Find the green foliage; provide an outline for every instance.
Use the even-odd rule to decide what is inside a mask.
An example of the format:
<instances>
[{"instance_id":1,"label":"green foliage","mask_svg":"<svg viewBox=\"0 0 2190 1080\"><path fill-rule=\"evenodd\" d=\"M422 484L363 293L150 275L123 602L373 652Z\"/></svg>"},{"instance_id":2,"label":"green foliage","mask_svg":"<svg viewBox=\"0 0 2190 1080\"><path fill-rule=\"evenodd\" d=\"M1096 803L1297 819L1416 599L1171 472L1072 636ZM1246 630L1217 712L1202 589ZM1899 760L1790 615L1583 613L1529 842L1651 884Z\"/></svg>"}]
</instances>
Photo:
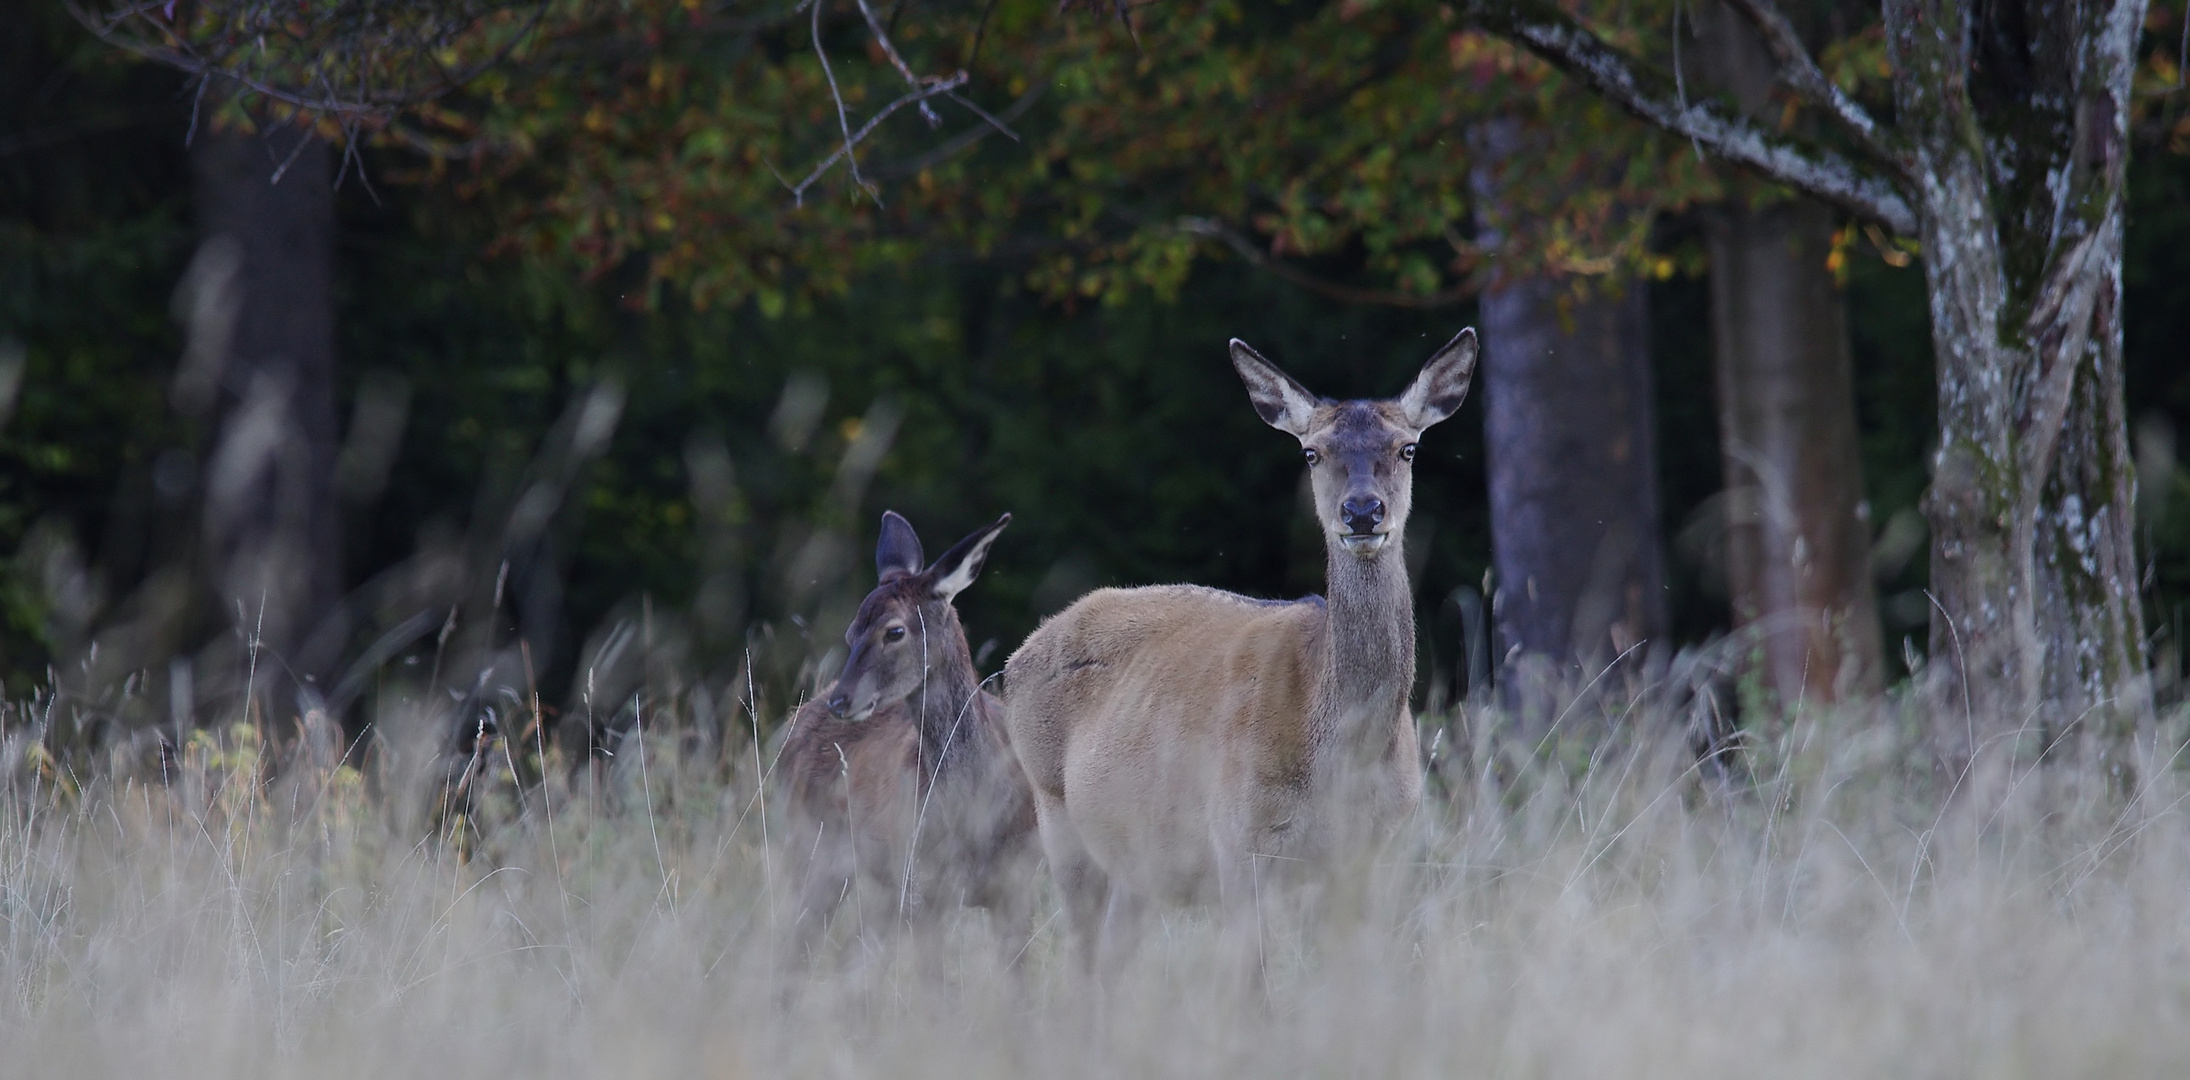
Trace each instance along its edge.
<instances>
[{"instance_id":1,"label":"green foliage","mask_svg":"<svg viewBox=\"0 0 2190 1080\"><path fill-rule=\"evenodd\" d=\"M1273 596L1320 588L1320 551L1297 504L1298 463L1249 411L1221 355L1224 338L1244 336L1321 392L1390 394L1470 312L1461 302L1431 312L1335 304L1251 267L1201 221L1223 225L1264 255L1329 281L1419 300L1471 287L1486 272L1469 197L1469 126L1486 115L1517 116L1548 139L1509 166L1516 209L1500 259L1582 272L1643 271L1653 278L1666 523L1675 528L1718 486L1704 306L1677 210L1720 189L1689 146L1653 136L1507 47L1458 29L1435 3L1240 3L1136 9L1139 49L1106 11L1058 16L1045 0L922 4L897 22L896 39L918 72L973 69L970 96L1015 128L1016 144L947 101L939 132L903 112L859 151L879 199L834 172L797 207L785 189L841 139L806 21L650 0L564 6L512 64L383 134L343 194L340 343L347 401L365 378L398 375L412 390L407 432L385 493L349 510L343 553L350 585L364 586L425 551L490 545L530 463L574 402L605 378L624 388L623 419L603 456L580 472L535 558L556 632L540 673L559 687L595 630L634 610L689 611L707 662L728 667L766 630L818 657L870 576L865 557L882 507L907 512L933 550L1004 509L1018 517L965 608L976 646L996 638L990 668L1043 613L1089 585L1187 579ZM163 456L194 444L165 401L181 340L167 307L191 250L182 81L151 66L120 64L46 2L0 63L0 334L26 347L26 392L0 437L0 551L9 554L0 677L19 689L134 594L162 560L186 559L195 522L157 480ZM1933 398L1921 270L1887 268L1858 241L1845 255L1874 531L1915 507L1927 481ZM2136 159L2128 273L2130 402L2190 425L2180 364L2185 193L2180 158ZM1428 667L1450 666L1457 644L1445 597L1480 580L1489 552L1474 406L1424 447L1418 551ZM822 37L856 120L903 90L844 4L827 11ZM2181 503L2153 527L2155 629L2190 590ZM1922 534L1886 586L1889 642L1926 620ZM1635 47L1663 48L1672 5L1634 4L1617 23ZM1720 628L1725 615L1694 576L1679 579L1684 637ZM799 379L828 391L804 438L773 422ZM896 423L871 482L843 480L852 443ZM790 580L817 536L835 544L816 582ZM1833 62L1861 93L1873 55L1851 45Z\"/></svg>"},{"instance_id":2,"label":"green foliage","mask_svg":"<svg viewBox=\"0 0 2190 1080\"><path fill-rule=\"evenodd\" d=\"M966 98L1007 121L1015 142L957 102L936 99L944 127L933 131L904 110L858 146L863 188L841 166L795 201L790 188L843 142L828 77L832 74L854 127L905 90L863 25L826 6L818 24L792 13L738 17L670 0L620 0L561 8L538 44L383 141L424 143L447 152L428 168L497 204L502 242L513 249L571 257L598 274L641 265L647 285L634 299L657 303L667 282L700 307L755 300L770 313L844 291L865 270L911 264L943 249L1006 262L1049 298L1175 298L1194 262L1239 243L1326 275L1363 278L1399 298L1422 300L1480 280L1486 269L1468 199L1471 129L1489 116L1515 117L1539 133L1533 152L1507 161L1504 263L1600 274L1619 269L1671 272L1644 244L1652 213L1712 195L1717 181L1684 145L1662 139L1508 47L1462 28L1451 6L1423 1L1162 5L1135 13L1135 38L1106 17L1056 16L1044 0L944 3L890 9L896 43L917 73L971 69ZM1672 10L1623 4L1645 35Z\"/></svg>"}]
</instances>

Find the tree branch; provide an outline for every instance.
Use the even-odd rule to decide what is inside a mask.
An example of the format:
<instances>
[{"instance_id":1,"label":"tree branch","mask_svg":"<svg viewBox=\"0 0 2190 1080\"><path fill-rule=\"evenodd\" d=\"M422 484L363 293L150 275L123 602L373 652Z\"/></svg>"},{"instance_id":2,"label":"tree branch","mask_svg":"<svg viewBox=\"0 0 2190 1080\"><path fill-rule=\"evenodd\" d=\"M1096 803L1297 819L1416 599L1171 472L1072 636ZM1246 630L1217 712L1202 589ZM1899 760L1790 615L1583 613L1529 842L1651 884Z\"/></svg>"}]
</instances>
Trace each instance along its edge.
<instances>
[{"instance_id":1,"label":"tree branch","mask_svg":"<svg viewBox=\"0 0 2190 1080\"><path fill-rule=\"evenodd\" d=\"M851 179L855 186L867 191L879 204L879 197L860 175L855 150L856 142L849 125L847 108L821 40L821 21L824 7L823 0L812 0L812 43L829 87L843 138L842 148L823 162L803 181L792 189L795 205L802 205L804 190L814 182L840 157L846 158ZM862 128L862 136L899 104L894 103Z\"/></svg>"},{"instance_id":2,"label":"tree branch","mask_svg":"<svg viewBox=\"0 0 2190 1080\"><path fill-rule=\"evenodd\" d=\"M867 0L855 0L875 39L889 61L901 75L912 89L917 92L925 88L923 80L916 75L900 54ZM941 119L926 99L922 98L917 104L922 116L931 129L941 126Z\"/></svg>"},{"instance_id":3,"label":"tree branch","mask_svg":"<svg viewBox=\"0 0 2190 1080\"><path fill-rule=\"evenodd\" d=\"M207 41L193 40L155 16L166 0L144 0L101 13L79 0L66 0L65 7L80 24L106 44L201 79L223 79L247 91L297 108L337 118L385 123L400 111L451 93L503 61L541 26L550 0L506 0L453 10L449 25L439 28L428 43L398 41L392 33L351 38L311 36L311 32L348 32L330 17L298 27L280 26L290 45L315 50L322 56L312 66L318 89L255 76L242 65L231 67L225 61L236 52L209 46ZM450 72L439 62L438 47L501 12L528 7L531 13L522 26L496 49L472 65ZM438 78L388 89L373 89L371 64L377 60L413 66L421 56L432 62ZM332 85L326 55L358 56L356 70L343 72L345 87ZM260 27L261 49L268 21L246 25Z\"/></svg>"},{"instance_id":4,"label":"tree branch","mask_svg":"<svg viewBox=\"0 0 2190 1080\"><path fill-rule=\"evenodd\" d=\"M959 72L951 77L934 82L926 87L899 97L882 108L859 129L852 131L841 115L842 103L839 97L840 120L846 125L843 143L796 185L786 184L793 195L795 204L802 205L803 193L840 160L852 155L856 145L865 139L888 117L905 106L950 93L965 85L970 80L966 72ZM872 185L859 175L855 157L850 166L855 182L872 193Z\"/></svg>"},{"instance_id":5,"label":"tree branch","mask_svg":"<svg viewBox=\"0 0 2190 1080\"><path fill-rule=\"evenodd\" d=\"M2074 242L2045 273L2025 327L2038 369L2026 396L2018 422L2019 467L2023 489L2020 505L2037 507L2070 405L2075 375L2091 337L2093 316L2102 287L2112 284L2112 277L2092 266L2093 255L2120 257L2101 242L2112 239L2112 229L2093 229Z\"/></svg>"},{"instance_id":6,"label":"tree branch","mask_svg":"<svg viewBox=\"0 0 2190 1080\"><path fill-rule=\"evenodd\" d=\"M992 116L972 105L969 100L954 92L947 96L977 112L987 122L958 134L941 144L909 160L870 168L870 174L881 178L899 178L916 175L961 153L993 134L1001 133L1017 141L1018 137L1007 124L1027 111L1042 95L1049 83L1037 80L1031 87L1000 114Z\"/></svg>"},{"instance_id":7,"label":"tree branch","mask_svg":"<svg viewBox=\"0 0 2190 1080\"><path fill-rule=\"evenodd\" d=\"M1903 235L1917 232L1917 214L1894 180L1872 174L1838 152L1774 133L1729 113L1715 102L1682 103L1664 76L1647 69L1591 32L1548 0L1468 0L1467 19L1487 31L1516 42L1646 122L1699 143L1719 157L1744 166Z\"/></svg>"},{"instance_id":8,"label":"tree branch","mask_svg":"<svg viewBox=\"0 0 2190 1080\"><path fill-rule=\"evenodd\" d=\"M1863 107L1848 96L1823 73L1802 42L1796 30L1772 0L1726 0L1758 30L1784 81L1796 94L1831 117L1866 153L1894 171L1896 178L1905 181L1916 172L1912 159Z\"/></svg>"}]
</instances>

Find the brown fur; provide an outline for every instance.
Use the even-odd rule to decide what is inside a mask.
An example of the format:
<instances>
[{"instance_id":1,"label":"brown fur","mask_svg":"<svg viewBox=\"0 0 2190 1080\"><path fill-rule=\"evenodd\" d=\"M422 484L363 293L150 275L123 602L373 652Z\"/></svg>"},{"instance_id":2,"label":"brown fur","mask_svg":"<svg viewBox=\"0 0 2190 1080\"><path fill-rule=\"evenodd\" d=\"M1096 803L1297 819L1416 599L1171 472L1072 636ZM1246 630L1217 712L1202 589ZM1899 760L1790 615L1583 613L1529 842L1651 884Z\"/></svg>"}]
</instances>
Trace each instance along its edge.
<instances>
[{"instance_id":1,"label":"brown fur","mask_svg":"<svg viewBox=\"0 0 2190 1080\"><path fill-rule=\"evenodd\" d=\"M1034 794L1043 846L1083 947L1092 959L1096 929L1119 904L1139 900L1249 902L1267 859L1314 863L1375 842L1418 805L1422 779L1413 721L1405 703L1414 675L1413 612L1400 538L1410 506L1412 447L1422 430L1459 408L1476 351L1470 330L1439 351L1401 398L1381 402L1320 400L1236 341L1233 358L1263 419L1297 436L1310 455L1317 514L1326 538L1330 597L1275 604L1193 585L1098 590L1045 622L1006 663L1006 728Z\"/></svg>"},{"instance_id":2,"label":"brown fur","mask_svg":"<svg viewBox=\"0 0 2190 1080\"><path fill-rule=\"evenodd\" d=\"M1033 813L1025 782L1001 732L1001 702L982 690L951 598L970 581L1007 517L970 537L926 570L917 569L917 540L908 551L889 552L893 528L909 539L911 528L893 514L885 526L883 581L866 599L845 638L854 649L836 683L796 713L782 753L790 787L791 847L803 860L798 919L807 934L818 933L844 898L856 898L862 928L879 930L945 903L998 907L1012 896L1032 857Z\"/></svg>"}]
</instances>

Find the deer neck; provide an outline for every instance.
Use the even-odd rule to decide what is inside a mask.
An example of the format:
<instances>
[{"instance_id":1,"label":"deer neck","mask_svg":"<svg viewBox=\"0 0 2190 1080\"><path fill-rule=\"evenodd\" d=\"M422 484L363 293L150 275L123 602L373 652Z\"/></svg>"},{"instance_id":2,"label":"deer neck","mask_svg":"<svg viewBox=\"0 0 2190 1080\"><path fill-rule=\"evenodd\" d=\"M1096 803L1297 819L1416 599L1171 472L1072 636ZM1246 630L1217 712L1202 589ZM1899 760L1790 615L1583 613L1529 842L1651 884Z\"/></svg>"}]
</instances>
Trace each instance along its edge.
<instances>
[{"instance_id":1,"label":"deer neck","mask_svg":"<svg viewBox=\"0 0 2190 1080\"><path fill-rule=\"evenodd\" d=\"M925 612L925 675L907 702L915 715L920 732L920 753L923 774L931 778L968 760L977 750L980 735L977 697L980 687L968 645L958 619L946 609L946 613Z\"/></svg>"},{"instance_id":2,"label":"deer neck","mask_svg":"<svg viewBox=\"0 0 2190 1080\"><path fill-rule=\"evenodd\" d=\"M1415 640L1412 590L1407 577L1401 538L1395 533L1376 558L1362 559L1330 541L1327 553L1327 615L1326 656L1315 700L1316 719L1336 746L1370 749L1389 741L1391 727L1405 707L1415 676Z\"/></svg>"}]
</instances>

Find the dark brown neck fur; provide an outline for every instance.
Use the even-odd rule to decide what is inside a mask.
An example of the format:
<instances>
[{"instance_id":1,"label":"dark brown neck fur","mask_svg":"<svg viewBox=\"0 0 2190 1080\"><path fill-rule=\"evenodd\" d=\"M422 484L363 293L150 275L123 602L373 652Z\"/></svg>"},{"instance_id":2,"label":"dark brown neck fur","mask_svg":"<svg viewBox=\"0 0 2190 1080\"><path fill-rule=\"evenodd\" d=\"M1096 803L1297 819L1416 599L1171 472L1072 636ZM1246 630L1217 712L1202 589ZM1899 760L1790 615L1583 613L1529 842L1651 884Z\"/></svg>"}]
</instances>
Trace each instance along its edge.
<instances>
[{"instance_id":1,"label":"dark brown neck fur","mask_svg":"<svg viewBox=\"0 0 2190 1080\"><path fill-rule=\"evenodd\" d=\"M922 774L930 780L947 770L954 770L980 752L979 680L965 635L954 609L946 600L919 604L913 630L915 646L925 649L923 682L904 702L920 731Z\"/></svg>"}]
</instances>

